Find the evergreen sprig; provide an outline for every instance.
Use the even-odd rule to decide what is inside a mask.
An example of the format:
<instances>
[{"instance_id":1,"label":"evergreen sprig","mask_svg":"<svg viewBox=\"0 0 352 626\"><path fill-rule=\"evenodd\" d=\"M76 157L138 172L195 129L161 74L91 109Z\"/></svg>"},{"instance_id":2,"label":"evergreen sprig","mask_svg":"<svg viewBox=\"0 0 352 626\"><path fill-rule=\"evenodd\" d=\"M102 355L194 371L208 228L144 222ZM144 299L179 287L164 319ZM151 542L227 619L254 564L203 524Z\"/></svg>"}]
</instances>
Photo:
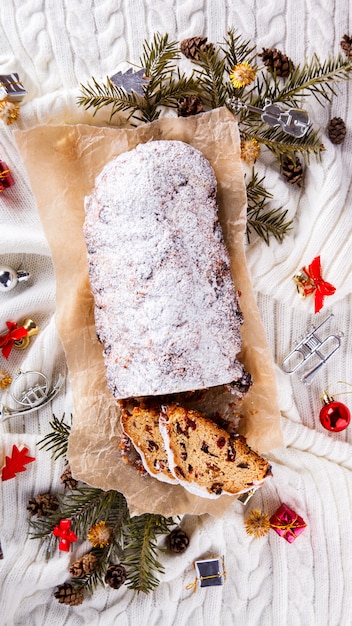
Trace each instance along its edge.
<instances>
[{"instance_id":1,"label":"evergreen sprig","mask_svg":"<svg viewBox=\"0 0 352 626\"><path fill-rule=\"evenodd\" d=\"M110 107L110 121L119 112L128 111L127 120L131 120L132 126L139 122L149 123L159 118L163 106L175 108L180 97L193 93L197 90L197 82L192 74L188 76L176 69L176 62L179 58L179 51L177 42L169 41L169 36L156 33L151 43L145 41L140 62L141 67L145 69L146 83L142 85L143 95L138 94L134 91L128 92L122 87L116 86L108 77L105 84L101 85L94 77L86 86L81 85L82 94L78 99L78 104L86 109L94 109L93 116L102 108L108 106Z\"/></svg>"},{"instance_id":2,"label":"evergreen sprig","mask_svg":"<svg viewBox=\"0 0 352 626\"><path fill-rule=\"evenodd\" d=\"M154 589L159 585L159 579L153 572L163 573L164 569L157 556L158 549L157 540L158 536L168 533L170 528L174 523L173 519L154 514L146 514L131 518L125 532L125 547L123 561L127 571L128 580L127 585L129 588L148 593Z\"/></svg>"},{"instance_id":3,"label":"evergreen sprig","mask_svg":"<svg viewBox=\"0 0 352 626\"><path fill-rule=\"evenodd\" d=\"M68 442L71 426L65 422L65 415L64 413L60 421L54 414L52 420L49 424L53 430L43 437L37 444L40 449L52 450L52 458L56 461L59 457L67 455ZM71 423L72 421L72 413L71 415Z\"/></svg>"},{"instance_id":4,"label":"evergreen sprig","mask_svg":"<svg viewBox=\"0 0 352 626\"><path fill-rule=\"evenodd\" d=\"M252 176L246 186L247 194L247 222L246 233L248 244L251 240L251 234L253 231L264 240L268 246L270 243L270 237L273 236L277 241L282 242L286 234L292 227L292 220L287 220L287 210L283 210L282 207L271 209L268 208L268 201L273 198L272 194L267 191L263 185L264 177L260 178L258 174L252 168Z\"/></svg>"},{"instance_id":5,"label":"evergreen sprig","mask_svg":"<svg viewBox=\"0 0 352 626\"><path fill-rule=\"evenodd\" d=\"M267 89L267 97L276 102L284 102L293 106L299 106L301 99L307 96L312 95L322 107L326 101L331 101L333 97L337 95L335 84L342 81L351 79L352 64L347 58L339 55L335 58L329 58L322 63L315 53L311 60L297 66L282 85L276 76L272 76L272 86Z\"/></svg>"}]
</instances>

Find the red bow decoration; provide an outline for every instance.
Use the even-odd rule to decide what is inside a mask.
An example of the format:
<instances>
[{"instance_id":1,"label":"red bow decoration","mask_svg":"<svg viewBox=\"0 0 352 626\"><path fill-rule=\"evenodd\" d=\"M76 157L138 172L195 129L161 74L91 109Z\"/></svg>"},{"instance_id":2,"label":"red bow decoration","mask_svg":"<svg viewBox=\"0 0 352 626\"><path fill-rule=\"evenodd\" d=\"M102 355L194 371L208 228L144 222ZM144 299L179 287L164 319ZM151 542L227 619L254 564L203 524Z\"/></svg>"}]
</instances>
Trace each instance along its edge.
<instances>
[{"instance_id":1,"label":"red bow decoration","mask_svg":"<svg viewBox=\"0 0 352 626\"><path fill-rule=\"evenodd\" d=\"M71 543L76 542L78 538L76 534L70 529L71 523L71 519L61 519L58 526L54 526L53 535L60 538L59 546L59 550L64 551L69 551Z\"/></svg>"},{"instance_id":2,"label":"red bow decoration","mask_svg":"<svg viewBox=\"0 0 352 626\"><path fill-rule=\"evenodd\" d=\"M319 312L323 306L325 296L329 296L334 294L336 290L334 286L323 279L321 273L321 269L320 256L316 256L308 267L302 267L302 274L296 276L298 281L299 281L303 296L305 296L315 292L315 313Z\"/></svg>"},{"instance_id":3,"label":"red bow decoration","mask_svg":"<svg viewBox=\"0 0 352 626\"><path fill-rule=\"evenodd\" d=\"M23 327L17 327L17 323L9 321L7 321L6 324L8 328L8 332L0 336L0 349L2 350L2 354L5 359L8 359L15 342L19 340L28 335L28 330L22 326Z\"/></svg>"}]
</instances>

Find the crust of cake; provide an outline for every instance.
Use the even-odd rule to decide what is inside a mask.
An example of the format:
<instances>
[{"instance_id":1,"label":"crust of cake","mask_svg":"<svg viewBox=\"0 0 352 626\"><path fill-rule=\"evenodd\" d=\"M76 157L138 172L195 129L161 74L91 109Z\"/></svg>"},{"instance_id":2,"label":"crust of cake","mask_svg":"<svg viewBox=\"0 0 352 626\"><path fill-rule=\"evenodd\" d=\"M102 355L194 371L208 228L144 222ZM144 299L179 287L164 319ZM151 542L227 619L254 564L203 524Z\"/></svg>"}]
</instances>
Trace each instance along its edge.
<instances>
[{"instance_id":1,"label":"crust of cake","mask_svg":"<svg viewBox=\"0 0 352 626\"><path fill-rule=\"evenodd\" d=\"M243 368L237 359L241 346L240 326L243 320L230 269L230 261L218 220L218 208L216 198L216 178L208 161L201 152L181 141L151 141L117 157L106 165L96 180L92 194L85 199L85 214L84 233L87 247L90 284L95 302L95 319L97 336L102 344L108 385L116 399L175 393L230 383L243 377Z\"/></svg>"},{"instance_id":2,"label":"crust of cake","mask_svg":"<svg viewBox=\"0 0 352 626\"><path fill-rule=\"evenodd\" d=\"M157 478L163 482L176 484L180 481L170 472L167 454L159 428L159 424L160 408L150 408L134 407L131 412L129 409L123 408L121 412L121 423L124 433L129 437L140 456L143 465L145 469L152 477Z\"/></svg>"},{"instance_id":3,"label":"crust of cake","mask_svg":"<svg viewBox=\"0 0 352 626\"><path fill-rule=\"evenodd\" d=\"M246 492L253 487L262 485L266 477L271 474L269 462L251 449L243 436L230 434L196 410L189 410L174 404L163 406L159 421L159 426L168 455L168 462L171 471L185 489L196 495L209 498L216 498L224 494L237 495Z\"/></svg>"}]
</instances>

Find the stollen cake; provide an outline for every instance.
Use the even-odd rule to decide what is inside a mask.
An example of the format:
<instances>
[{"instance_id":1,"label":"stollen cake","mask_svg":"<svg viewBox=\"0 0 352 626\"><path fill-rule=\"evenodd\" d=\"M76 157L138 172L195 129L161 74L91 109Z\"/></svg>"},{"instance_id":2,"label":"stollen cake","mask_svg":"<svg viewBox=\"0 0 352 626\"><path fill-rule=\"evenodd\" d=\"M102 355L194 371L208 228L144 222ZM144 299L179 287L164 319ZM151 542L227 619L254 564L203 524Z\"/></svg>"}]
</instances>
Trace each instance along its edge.
<instances>
[{"instance_id":1,"label":"stollen cake","mask_svg":"<svg viewBox=\"0 0 352 626\"><path fill-rule=\"evenodd\" d=\"M165 482L176 484L178 480L170 471L168 464L168 459L167 454L159 428L160 407L144 407L136 406L131 410L122 407L121 414L121 423L124 434L130 438L135 448L140 455L142 463L146 471L153 477Z\"/></svg>"},{"instance_id":2,"label":"stollen cake","mask_svg":"<svg viewBox=\"0 0 352 626\"><path fill-rule=\"evenodd\" d=\"M238 494L243 493L256 486L262 485L265 478L271 474L269 462L259 455L248 446L244 437L240 435L230 434L196 410L188 410L181 406L174 404L163 406L159 421L159 426L167 452L169 468L182 486L193 494L203 497L216 498L223 494Z\"/></svg>"},{"instance_id":3,"label":"stollen cake","mask_svg":"<svg viewBox=\"0 0 352 626\"><path fill-rule=\"evenodd\" d=\"M90 284L95 303L95 320L97 337L102 344L108 386L116 399L177 393L231 383L243 379L245 369L237 359L241 346L240 326L243 321L237 292L234 287L230 269L230 262L218 218L216 178L209 162L200 151L181 141L160 140L142 144L108 162L96 179L91 195L85 198L85 214L84 233L87 249Z\"/></svg>"}]
</instances>

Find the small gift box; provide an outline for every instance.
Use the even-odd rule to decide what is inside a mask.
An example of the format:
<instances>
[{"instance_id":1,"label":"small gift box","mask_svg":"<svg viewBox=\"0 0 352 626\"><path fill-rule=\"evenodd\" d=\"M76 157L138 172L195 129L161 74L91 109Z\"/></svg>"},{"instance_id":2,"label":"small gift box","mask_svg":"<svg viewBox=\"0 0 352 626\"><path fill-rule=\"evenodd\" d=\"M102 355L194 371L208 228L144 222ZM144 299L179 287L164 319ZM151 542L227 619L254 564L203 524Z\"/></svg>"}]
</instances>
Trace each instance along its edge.
<instances>
[{"instance_id":1,"label":"small gift box","mask_svg":"<svg viewBox=\"0 0 352 626\"><path fill-rule=\"evenodd\" d=\"M0 75L0 88L5 89L7 97L10 102L18 102L22 101L27 92L23 85L19 79L19 75L17 73L13 73L8 75Z\"/></svg>"},{"instance_id":2,"label":"small gift box","mask_svg":"<svg viewBox=\"0 0 352 626\"><path fill-rule=\"evenodd\" d=\"M307 525L302 518L285 504L283 502L270 519L270 527L274 530L289 543L293 543L297 537L301 534Z\"/></svg>"},{"instance_id":3,"label":"small gift box","mask_svg":"<svg viewBox=\"0 0 352 626\"><path fill-rule=\"evenodd\" d=\"M9 187L15 184L15 182L11 174L11 172L5 162L1 161L0 162L0 192Z\"/></svg>"},{"instance_id":4,"label":"small gift box","mask_svg":"<svg viewBox=\"0 0 352 626\"><path fill-rule=\"evenodd\" d=\"M225 576L224 571L223 563L223 559L218 557L214 557L206 559L195 561L195 566L197 574L197 581L200 587L220 586L223 585Z\"/></svg>"}]
</instances>

